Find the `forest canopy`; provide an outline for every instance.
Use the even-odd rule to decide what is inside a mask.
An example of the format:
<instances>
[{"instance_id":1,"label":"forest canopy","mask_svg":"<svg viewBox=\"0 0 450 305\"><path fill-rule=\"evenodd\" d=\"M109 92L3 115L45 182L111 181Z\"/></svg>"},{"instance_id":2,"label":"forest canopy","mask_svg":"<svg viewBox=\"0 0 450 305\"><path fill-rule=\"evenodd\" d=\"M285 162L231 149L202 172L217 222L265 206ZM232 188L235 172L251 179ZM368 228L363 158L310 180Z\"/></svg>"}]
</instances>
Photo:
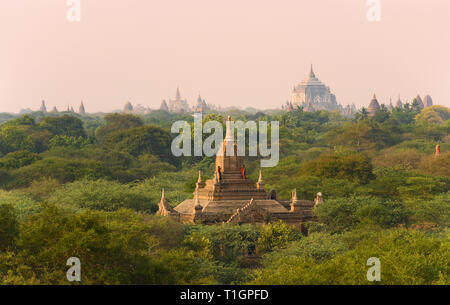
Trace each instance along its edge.
<instances>
[{"instance_id":1,"label":"forest canopy","mask_svg":"<svg viewBox=\"0 0 450 305\"><path fill-rule=\"evenodd\" d=\"M267 190L275 189L281 199L288 199L295 188L299 199L312 200L320 191L325 201L313 210L316 220L305 224L306 232L280 221L258 225L203 224L184 224L156 214L163 189L171 207L192 196L200 169L208 180L214 173L214 157L173 157L170 148L175 135L170 132L171 124L179 119L193 123L192 116L157 110L140 116L117 113L97 116L68 113L32 113L18 116L1 114L0 132L0 284L66 284L67 258L75 256L83 262L83 284L371 284L366 280L367 259L375 255L383 263L382 284L450 284L450 192L450 109L442 106L431 106L422 110L411 107L382 109L371 117L363 110L351 118L329 111L304 112L300 107L291 112L253 112L233 111L233 120L280 121L280 163L275 167L261 169ZM258 177L260 160L256 157L246 157L247 175L255 181ZM203 120L220 119L222 124L228 113L215 112L205 116ZM437 144L441 154L435 155Z\"/></svg>"}]
</instances>

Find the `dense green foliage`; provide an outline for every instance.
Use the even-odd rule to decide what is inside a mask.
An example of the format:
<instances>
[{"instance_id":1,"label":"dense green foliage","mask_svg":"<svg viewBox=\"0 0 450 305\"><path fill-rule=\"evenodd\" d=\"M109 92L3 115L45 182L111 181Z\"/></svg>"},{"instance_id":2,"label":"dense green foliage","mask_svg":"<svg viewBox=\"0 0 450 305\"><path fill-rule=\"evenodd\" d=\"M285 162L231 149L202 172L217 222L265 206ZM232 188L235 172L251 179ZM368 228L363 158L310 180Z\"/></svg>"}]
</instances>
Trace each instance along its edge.
<instances>
[{"instance_id":1,"label":"dense green foliage","mask_svg":"<svg viewBox=\"0 0 450 305\"><path fill-rule=\"evenodd\" d=\"M233 111L226 113L212 113L204 116L203 123L215 119L222 120L230 113L235 120L278 120L280 124L280 163L262 171L266 189L276 189L280 199L288 199L295 187L298 198L312 200L319 191L325 200L313 210L318 220L304 224L309 234L303 234L295 227L279 221L262 225L183 224L155 214L162 190L172 206L193 195L198 170L202 170L204 179L211 178L214 168L214 158L188 157L174 158L170 150L173 134L169 131L173 121L184 120L193 125L192 115L156 111L140 117L126 114L109 114L104 117L63 113L44 114L40 112L22 116L0 114L0 284L66 284L67 258L79 257L82 264L82 284L371 284L366 280L367 258L378 257L382 262L381 284L450 284L449 224L450 220L450 120L448 107L435 106L420 110L416 104L389 112L384 107L371 118L364 108L353 118L345 118L334 112L320 111L308 113L299 108L290 113ZM248 176L256 180L259 170L259 158L247 157L246 161ZM442 149L439 156L434 155L436 144Z\"/></svg>"}]
</instances>

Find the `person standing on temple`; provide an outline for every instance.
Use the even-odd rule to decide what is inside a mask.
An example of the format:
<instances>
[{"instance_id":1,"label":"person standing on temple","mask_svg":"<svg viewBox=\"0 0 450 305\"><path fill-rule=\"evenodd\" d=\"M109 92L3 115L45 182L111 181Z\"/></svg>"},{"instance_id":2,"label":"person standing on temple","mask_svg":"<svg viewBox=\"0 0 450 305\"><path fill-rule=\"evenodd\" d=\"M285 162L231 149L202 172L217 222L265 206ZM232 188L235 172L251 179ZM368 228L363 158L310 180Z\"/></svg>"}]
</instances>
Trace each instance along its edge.
<instances>
[{"instance_id":1,"label":"person standing on temple","mask_svg":"<svg viewBox=\"0 0 450 305\"><path fill-rule=\"evenodd\" d=\"M245 165L243 165L241 171L242 179L246 179L246 169Z\"/></svg>"},{"instance_id":2,"label":"person standing on temple","mask_svg":"<svg viewBox=\"0 0 450 305\"><path fill-rule=\"evenodd\" d=\"M222 175L221 168L222 167L218 166L217 170L217 172L218 170L219 180L222 180Z\"/></svg>"}]
</instances>

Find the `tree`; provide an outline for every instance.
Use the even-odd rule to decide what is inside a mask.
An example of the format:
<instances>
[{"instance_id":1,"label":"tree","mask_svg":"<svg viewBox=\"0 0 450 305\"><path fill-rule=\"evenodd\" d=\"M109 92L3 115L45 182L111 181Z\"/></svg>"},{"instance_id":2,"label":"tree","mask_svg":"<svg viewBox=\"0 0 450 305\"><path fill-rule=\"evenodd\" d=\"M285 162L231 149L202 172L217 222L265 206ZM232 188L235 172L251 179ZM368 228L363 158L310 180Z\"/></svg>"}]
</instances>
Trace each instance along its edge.
<instances>
[{"instance_id":1,"label":"tree","mask_svg":"<svg viewBox=\"0 0 450 305\"><path fill-rule=\"evenodd\" d=\"M271 251L276 249L285 248L289 242L300 239L301 235L299 231L292 226L290 226L285 223L280 221L274 223L270 223L262 227L262 229L257 241L258 245L258 252L266 252Z\"/></svg>"},{"instance_id":2,"label":"tree","mask_svg":"<svg viewBox=\"0 0 450 305\"><path fill-rule=\"evenodd\" d=\"M14 245L16 237L18 234L18 222L17 222L15 210L12 205L6 204L0 204L0 251L4 251Z\"/></svg>"},{"instance_id":3,"label":"tree","mask_svg":"<svg viewBox=\"0 0 450 305\"><path fill-rule=\"evenodd\" d=\"M0 168L7 169L5 170L15 169L32 164L34 162L42 159L38 154L34 153L24 150L20 151L12 152L1 158L0 159Z\"/></svg>"},{"instance_id":4,"label":"tree","mask_svg":"<svg viewBox=\"0 0 450 305\"><path fill-rule=\"evenodd\" d=\"M368 119L369 115L369 114L366 108L364 107L362 107L359 112L358 111L355 115L355 119L359 121L361 120L365 120Z\"/></svg>"},{"instance_id":5,"label":"tree","mask_svg":"<svg viewBox=\"0 0 450 305\"><path fill-rule=\"evenodd\" d=\"M96 131L96 137L99 142L102 143L107 139L109 135L115 132L124 130L143 126L143 122L139 117L129 114L123 114L116 113L112 114L107 114L104 119L105 120L105 124L99 127Z\"/></svg>"},{"instance_id":6,"label":"tree","mask_svg":"<svg viewBox=\"0 0 450 305\"><path fill-rule=\"evenodd\" d=\"M136 157L146 153L155 155L164 161L177 166L179 165L179 160L172 155L171 146L172 135L168 132L159 127L153 126L143 126L114 132L110 134L104 145L110 149L124 151Z\"/></svg>"},{"instance_id":7,"label":"tree","mask_svg":"<svg viewBox=\"0 0 450 305\"><path fill-rule=\"evenodd\" d=\"M328 178L347 179L353 181L357 181L360 183L367 183L369 180L374 178L372 166L369 159L365 155L352 153L350 154L329 154L320 156L318 159L307 162L303 165L300 171L301 175L307 175Z\"/></svg>"},{"instance_id":8,"label":"tree","mask_svg":"<svg viewBox=\"0 0 450 305\"><path fill-rule=\"evenodd\" d=\"M322 204L315 208L314 212L320 221L326 225L326 230L333 233L340 233L355 228L358 224L367 225L375 225L386 228L395 226L403 223L407 223L409 214L403 203L396 201L367 196L358 196L360 197L341 198L331 199L327 200Z\"/></svg>"},{"instance_id":9,"label":"tree","mask_svg":"<svg viewBox=\"0 0 450 305\"><path fill-rule=\"evenodd\" d=\"M54 117L48 116L44 118L40 124L40 128L48 130L54 135L64 136L71 137L79 137L86 138L86 134L83 126L83 122L79 118L72 116L68 115L64 115L59 117Z\"/></svg>"},{"instance_id":10,"label":"tree","mask_svg":"<svg viewBox=\"0 0 450 305\"><path fill-rule=\"evenodd\" d=\"M47 202L75 211L82 209L100 210L109 211L115 211L121 208L126 208L154 213L157 209L157 202L154 201L152 196L129 186L121 184L117 182L109 181L102 179L96 180L82 179L65 185L61 188L55 191Z\"/></svg>"},{"instance_id":11,"label":"tree","mask_svg":"<svg viewBox=\"0 0 450 305\"><path fill-rule=\"evenodd\" d=\"M369 121L359 121L353 124L348 124L335 130L329 132L328 139L332 143L338 145L343 145L351 147L357 151L371 150L376 148L379 149L392 144L395 142L390 134L380 129L380 125L378 123Z\"/></svg>"},{"instance_id":12,"label":"tree","mask_svg":"<svg viewBox=\"0 0 450 305\"><path fill-rule=\"evenodd\" d=\"M75 149L79 149L85 147L89 144L89 141L80 136L79 137L71 136L59 135L55 135L50 141L49 146L50 148L63 147L69 147Z\"/></svg>"},{"instance_id":13,"label":"tree","mask_svg":"<svg viewBox=\"0 0 450 305\"><path fill-rule=\"evenodd\" d=\"M421 123L438 124L443 124L445 121L450 120L450 110L449 108L444 106L435 105L426 108L421 111L415 118L416 121Z\"/></svg>"}]
</instances>

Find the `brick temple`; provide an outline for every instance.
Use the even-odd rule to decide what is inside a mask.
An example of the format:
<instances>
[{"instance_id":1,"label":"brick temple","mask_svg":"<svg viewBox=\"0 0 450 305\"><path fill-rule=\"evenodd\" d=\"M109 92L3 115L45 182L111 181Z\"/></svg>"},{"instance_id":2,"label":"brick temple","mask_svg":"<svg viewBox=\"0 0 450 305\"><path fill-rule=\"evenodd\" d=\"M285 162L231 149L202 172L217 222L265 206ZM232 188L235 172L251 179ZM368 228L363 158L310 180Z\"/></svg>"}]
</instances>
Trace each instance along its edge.
<instances>
[{"instance_id":1,"label":"brick temple","mask_svg":"<svg viewBox=\"0 0 450 305\"><path fill-rule=\"evenodd\" d=\"M299 226L304 222L313 219L312 210L315 204L319 204L323 200L319 192L315 201L305 200L298 200L295 189L290 200L278 200L277 193L274 189L267 193L265 189L261 171L259 173L259 178L256 183L247 177L243 168L244 164L243 158L237 155L237 145L231 129L231 119L229 116L226 125L226 136L217 154L214 178L203 182L200 171L193 199L187 199L172 209L163 193L159 206L159 214L172 217L182 222L186 222L210 224L227 222L239 224L248 223L266 223L281 220Z\"/></svg>"}]
</instances>

